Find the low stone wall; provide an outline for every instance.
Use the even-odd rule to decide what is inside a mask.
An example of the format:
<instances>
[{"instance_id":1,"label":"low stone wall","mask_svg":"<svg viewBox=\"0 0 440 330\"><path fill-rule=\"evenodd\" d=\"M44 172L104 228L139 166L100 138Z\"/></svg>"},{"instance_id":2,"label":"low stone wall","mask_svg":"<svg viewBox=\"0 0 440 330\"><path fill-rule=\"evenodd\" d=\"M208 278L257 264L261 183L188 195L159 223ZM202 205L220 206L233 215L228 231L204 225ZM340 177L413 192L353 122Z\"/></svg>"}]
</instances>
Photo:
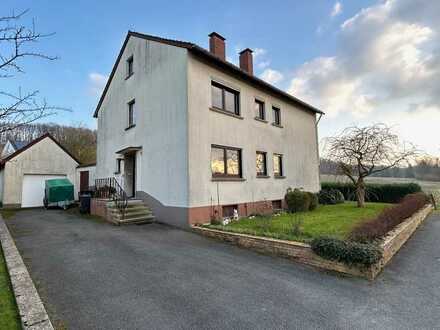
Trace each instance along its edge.
<instances>
[{"instance_id":1,"label":"low stone wall","mask_svg":"<svg viewBox=\"0 0 440 330\"><path fill-rule=\"evenodd\" d=\"M95 215L101 217L106 220L112 223L113 223L110 213L109 215L106 206L109 201L108 199L92 198L91 201L90 209L90 213L91 215Z\"/></svg>"},{"instance_id":2,"label":"low stone wall","mask_svg":"<svg viewBox=\"0 0 440 330\"><path fill-rule=\"evenodd\" d=\"M323 269L365 278L371 280L375 278L392 257L408 239L417 228L430 213L433 209L432 205L428 205L391 231L381 245L384 251L382 260L377 264L371 267L362 268L349 266L345 264L324 259L315 254L312 250L309 244L303 243L242 234L235 233L195 226L191 227L194 231L205 236L232 243L242 247L249 248L259 252L285 257L309 265Z\"/></svg>"}]
</instances>

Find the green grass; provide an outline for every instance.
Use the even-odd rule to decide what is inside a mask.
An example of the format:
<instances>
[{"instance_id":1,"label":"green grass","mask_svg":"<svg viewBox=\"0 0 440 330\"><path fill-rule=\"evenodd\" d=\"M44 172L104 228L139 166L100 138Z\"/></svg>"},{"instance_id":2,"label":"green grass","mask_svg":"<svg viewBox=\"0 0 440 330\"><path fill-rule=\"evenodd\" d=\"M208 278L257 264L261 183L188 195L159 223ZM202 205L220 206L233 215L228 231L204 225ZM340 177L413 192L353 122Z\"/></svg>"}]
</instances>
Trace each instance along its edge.
<instances>
[{"instance_id":1,"label":"green grass","mask_svg":"<svg viewBox=\"0 0 440 330\"><path fill-rule=\"evenodd\" d=\"M284 213L277 216L267 217L243 218L238 221L233 222L225 226L221 225L208 225L205 227L238 233L276 238L281 239L308 242L317 237L324 236L345 239L354 227L361 222L374 217L390 204L380 203L367 203L365 208L357 208L355 202L345 202L347 203L336 205L321 205L314 211L292 214ZM293 227L294 223L299 221L301 222L299 234L293 232Z\"/></svg>"},{"instance_id":2,"label":"green grass","mask_svg":"<svg viewBox=\"0 0 440 330\"><path fill-rule=\"evenodd\" d=\"M20 209L1 209L0 212L3 218L3 219L7 220L14 217L19 210Z\"/></svg>"},{"instance_id":3,"label":"green grass","mask_svg":"<svg viewBox=\"0 0 440 330\"><path fill-rule=\"evenodd\" d=\"M21 325L17 308L13 294L4 258L2 250L0 246L0 329L9 329L7 330L21 329Z\"/></svg>"}]
</instances>

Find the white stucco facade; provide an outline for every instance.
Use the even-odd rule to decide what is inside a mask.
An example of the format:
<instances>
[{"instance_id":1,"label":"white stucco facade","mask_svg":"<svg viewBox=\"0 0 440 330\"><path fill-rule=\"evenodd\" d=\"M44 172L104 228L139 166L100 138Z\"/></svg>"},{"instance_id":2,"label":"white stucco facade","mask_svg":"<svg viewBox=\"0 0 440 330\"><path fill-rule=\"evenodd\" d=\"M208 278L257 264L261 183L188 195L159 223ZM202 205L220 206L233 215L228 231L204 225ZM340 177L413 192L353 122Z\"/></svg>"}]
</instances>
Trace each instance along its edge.
<instances>
[{"instance_id":1,"label":"white stucco facade","mask_svg":"<svg viewBox=\"0 0 440 330\"><path fill-rule=\"evenodd\" d=\"M34 144L5 163L2 171L2 199L3 205L20 206L22 201L23 176L27 175L40 175L65 176L75 185L76 179L76 168L80 164L68 154L56 143L51 138L47 137ZM77 190L75 186L75 194Z\"/></svg>"},{"instance_id":2,"label":"white stucco facade","mask_svg":"<svg viewBox=\"0 0 440 330\"><path fill-rule=\"evenodd\" d=\"M316 193L320 189L316 114L287 98L261 88L238 76L228 73L192 54L188 49L152 40L131 36L127 41L97 112L98 124L98 136L96 178L116 177L123 187L131 189L127 182L129 174L125 169L132 160L126 157L135 157L135 189L137 197L145 197L148 202L156 203L155 214L162 208L169 208L173 212L164 212L163 216L189 217L190 209L207 208L218 203L222 205L278 200L283 198L287 188L302 188ZM242 179L234 181L213 181L211 167L211 145L220 145L242 149ZM240 118L211 111L211 81L216 81L239 92ZM256 151L266 151L268 178L258 178L256 174ZM273 177L272 157L274 153L283 155L283 178ZM255 98L265 102L267 123L255 120L254 104ZM135 126L128 129L128 103L135 100ZM272 104L281 109L281 127L272 125ZM133 74L127 79L127 59L133 58ZM121 171L117 174L117 158L122 159Z\"/></svg>"},{"instance_id":3,"label":"white stucco facade","mask_svg":"<svg viewBox=\"0 0 440 330\"><path fill-rule=\"evenodd\" d=\"M232 204L270 200L282 199L287 188L302 188L307 191L315 192L319 191L319 164L315 114L296 107L260 90L202 62L190 55L188 61L188 128L189 136L188 140L190 200L189 207L207 206L219 199L221 204ZM240 148L242 152L242 168L244 181L212 181L210 158L212 144ZM211 80L217 81L240 92L240 119L210 110L211 104ZM268 178L257 178L256 173L256 151L267 152ZM284 179L277 179L273 177L272 158L273 153L283 154ZM265 103L267 123L255 120L254 102L257 98ZM272 105L280 107L282 128L272 125Z\"/></svg>"},{"instance_id":4,"label":"white stucco facade","mask_svg":"<svg viewBox=\"0 0 440 330\"><path fill-rule=\"evenodd\" d=\"M96 178L103 178L116 176L124 186L127 179L124 175L124 163L120 174L115 174L117 158L124 157L116 151L129 147L142 147L135 153L136 161L136 191L144 191L164 205L169 206L184 207L188 205L187 120L187 50L133 37L129 39L99 112L98 117L98 137ZM135 127L128 129L128 103L135 99ZM134 75L127 79L126 60L132 56Z\"/></svg>"}]
</instances>

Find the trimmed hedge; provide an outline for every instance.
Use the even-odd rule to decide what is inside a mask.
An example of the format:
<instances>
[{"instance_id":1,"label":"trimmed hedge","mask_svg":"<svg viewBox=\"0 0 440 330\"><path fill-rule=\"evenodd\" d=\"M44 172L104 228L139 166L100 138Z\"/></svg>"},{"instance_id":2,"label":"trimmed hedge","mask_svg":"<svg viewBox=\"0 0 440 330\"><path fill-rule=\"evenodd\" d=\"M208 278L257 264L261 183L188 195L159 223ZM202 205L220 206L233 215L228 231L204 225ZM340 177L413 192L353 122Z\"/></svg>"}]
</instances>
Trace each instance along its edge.
<instances>
[{"instance_id":1,"label":"trimmed hedge","mask_svg":"<svg viewBox=\"0 0 440 330\"><path fill-rule=\"evenodd\" d=\"M310 200L309 210L311 211L316 209L318 207L319 203L318 197L317 194L311 193L312 192L307 192L308 195Z\"/></svg>"},{"instance_id":2,"label":"trimmed hedge","mask_svg":"<svg viewBox=\"0 0 440 330\"><path fill-rule=\"evenodd\" d=\"M359 242L370 242L385 236L390 231L399 224L401 223L421 209L430 202L430 198L425 193L418 193L405 196L399 204L384 209L376 218L362 223L355 227L349 235L349 239Z\"/></svg>"},{"instance_id":3,"label":"trimmed hedge","mask_svg":"<svg viewBox=\"0 0 440 330\"><path fill-rule=\"evenodd\" d=\"M345 199L344 196L339 190L335 189L324 189L320 191L318 195L319 199L319 203L325 205L332 205L344 203Z\"/></svg>"},{"instance_id":4,"label":"trimmed hedge","mask_svg":"<svg viewBox=\"0 0 440 330\"><path fill-rule=\"evenodd\" d=\"M321 237L314 239L311 244L311 248L316 254L325 259L341 262L350 265L372 266L382 258L383 252L378 245L371 243L367 243L367 244L350 241L343 241L338 239Z\"/></svg>"},{"instance_id":5,"label":"trimmed hedge","mask_svg":"<svg viewBox=\"0 0 440 330\"><path fill-rule=\"evenodd\" d=\"M366 201L369 202L396 203L400 202L406 195L421 192L421 186L415 183L391 184L372 184L366 183ZM335 189L339 190L344 196L345 200L356 200L355 188L354 184L350 183L326 182L321 184L322 190Z\"/></svg>"},{"instance_id":6,"label":"trimmed hedge","mask_svg":"<svg viewBox=\"0 0 440 330\"><path fill-rule=\"evenodd\" d=\"M287 205L288 211L292 213L310 211L316 209L318 205L318 198L316 194L309 192L303 191L299 189L295 188L295 189L288 188L285 196L285 200Z\"/></svg>"}]
</instances>

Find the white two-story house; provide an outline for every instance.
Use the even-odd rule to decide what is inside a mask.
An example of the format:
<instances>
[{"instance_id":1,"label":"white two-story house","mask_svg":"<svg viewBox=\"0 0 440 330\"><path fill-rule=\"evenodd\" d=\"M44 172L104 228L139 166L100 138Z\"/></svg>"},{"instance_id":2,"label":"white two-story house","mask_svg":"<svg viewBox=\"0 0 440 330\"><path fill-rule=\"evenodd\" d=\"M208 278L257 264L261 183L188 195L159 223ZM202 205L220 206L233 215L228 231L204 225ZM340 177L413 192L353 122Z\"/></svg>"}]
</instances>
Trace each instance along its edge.
<instances>
[{"instance_id":1,"label":"white two-story house","mask_svg":"<svg viewBox=\"0 0 440 330\"><path fill-rule=\"evenodd\" d=\"M158 220L178 226L208 222L213 218L231 216L235 208L241 216L282 207L286 189L290 187L316 192L320 189L317 124L321 111L254 76L251 49L245 49L240 54L240 68L225 60L225 39L215 32L210 34L209 51L192 43L166 39L129 31L121 49L94 114L98 121L98 136L96 178L115 177L129 195L141 199L150 206Z\"/></svg>"}]
</instances>

